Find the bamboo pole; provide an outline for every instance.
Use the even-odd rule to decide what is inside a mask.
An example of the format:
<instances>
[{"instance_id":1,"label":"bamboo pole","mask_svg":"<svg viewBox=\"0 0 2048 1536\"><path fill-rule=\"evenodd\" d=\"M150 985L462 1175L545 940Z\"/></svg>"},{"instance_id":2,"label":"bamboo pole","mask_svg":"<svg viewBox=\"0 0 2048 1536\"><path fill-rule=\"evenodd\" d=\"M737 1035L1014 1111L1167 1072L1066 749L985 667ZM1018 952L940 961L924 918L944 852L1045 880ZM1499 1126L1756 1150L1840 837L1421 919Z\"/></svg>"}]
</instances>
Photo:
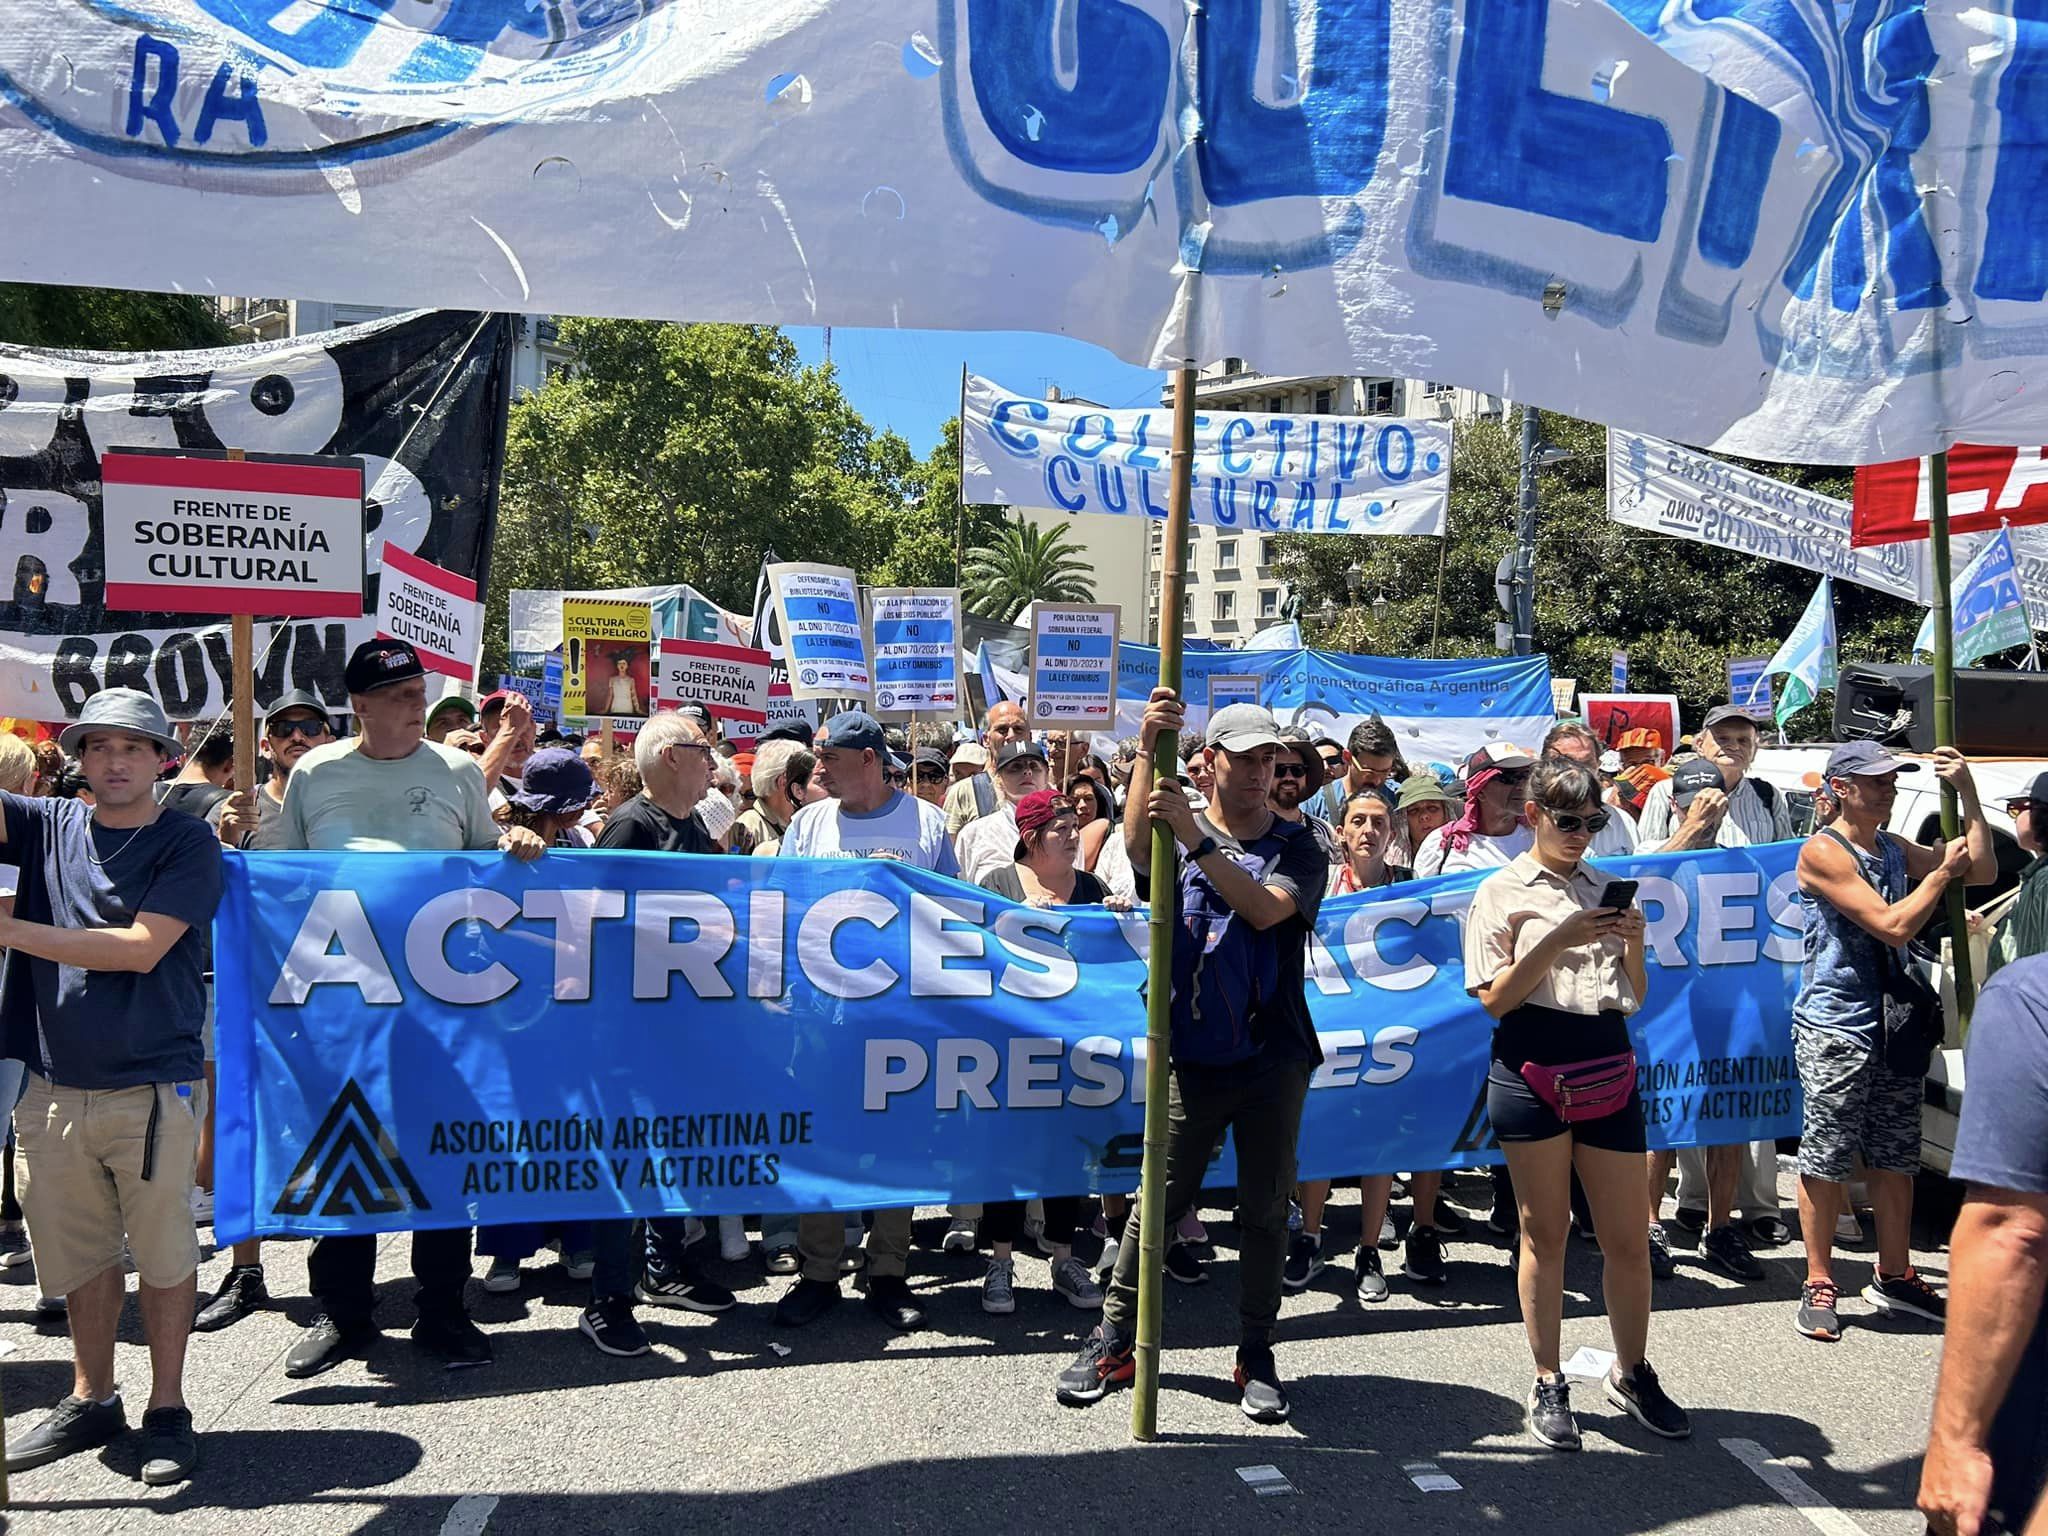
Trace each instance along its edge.
<instances>
[{"instance_id":1,"label":"bamboo pole","mask_svg":"<svg viewBox=\"0 0 2048 1536\"><path fill-rule=\"evenodd\" d=\"M1933 717L1935 745L1952 747L1957 741L1954 701L1954 652L1951 549L1949 532L1947 455L1943 451L1928 460L1930 543L1934 588ZM1946 891L1946 906L1951 942L1951 967L1960 1024L1967 1030L1974 1008L1975 992L1966 918L1967 892L1962 882L1951 882ZM1948 841L1962 835L1959 803L1955 789L1943 782L1940 798L1942 837Z\"/></svg>"}]
</instances>

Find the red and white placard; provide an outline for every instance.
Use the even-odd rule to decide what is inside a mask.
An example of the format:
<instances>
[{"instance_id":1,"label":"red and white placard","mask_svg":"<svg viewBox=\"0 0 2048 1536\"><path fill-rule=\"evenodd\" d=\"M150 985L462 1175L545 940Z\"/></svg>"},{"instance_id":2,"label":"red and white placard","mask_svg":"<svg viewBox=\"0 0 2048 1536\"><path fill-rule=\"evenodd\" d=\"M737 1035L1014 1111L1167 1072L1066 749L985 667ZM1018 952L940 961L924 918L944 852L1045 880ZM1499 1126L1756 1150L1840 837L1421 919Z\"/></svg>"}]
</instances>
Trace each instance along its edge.
<instances>
[{"instance_id":1,"label":"red and white placard","mask_svg":"<svg viewBox=\"0 0 2048 1536\"><path fill-rule=\"evenodd\" d=\"M727 738L736 742L756 741L765 728L772 659L768 651L709 642L664 638L659 643L655 683L656 701L667 707L699 702L707 707Z\"/></svg>"},{"instance_id":2,"label":"red and white placard","mask_svg":"<svg viewBox=\"0 0 2048 1536\"><path fill-rule=\"evenodd\" d=\"M412 643L426 669L469 683L475 682L483 618L475 582L388 544L383 555L377 634Z\"/></svg>"},{"instance_id":3,"label":"red and white placard","mask_svg":"<svg viewBox=\"0 0 2048 1536\"><path fill-rule=\"evenodd\" d=\"M276 455L187 454L129 450L108 452L101 457L105 601L113 609L304 618L362 618L364 611L363 469L359 460Z\"/></svg>"}]
</instances>

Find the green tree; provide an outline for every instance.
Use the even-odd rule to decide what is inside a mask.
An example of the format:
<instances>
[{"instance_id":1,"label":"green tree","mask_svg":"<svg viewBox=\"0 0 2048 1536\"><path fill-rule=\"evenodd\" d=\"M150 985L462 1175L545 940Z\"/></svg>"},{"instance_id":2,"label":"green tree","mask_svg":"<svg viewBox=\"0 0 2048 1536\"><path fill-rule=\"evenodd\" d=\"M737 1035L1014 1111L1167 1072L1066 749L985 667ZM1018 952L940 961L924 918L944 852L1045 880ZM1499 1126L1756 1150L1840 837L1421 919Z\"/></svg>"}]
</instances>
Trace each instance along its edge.
<instances>
[{"instance_id":1,"label":"green tree","mask_svg":"<svg viewBox=\"0 0 2048 1536\"><path fill-rule=\"evenodd\" d=\"M223 345L232 338L211 301L199 296L29 284L0 284L0 341L22 346L62 349L133 351L189 349Z\"/></svg>"},{"instance_id":2,"label":"green tree","mask_svg":"<svg viewBox=\"0 0 2048 1536\"><path fill-rule=\"evenodd\" d=\"M1007 521L1002 507L980 504L960 507L960 424L956 416L945 423L940 442L903 477L904 501L892 519L888 538L873 540L874 553L865 569L872 584L884 586L953 586L959 576L963 552L994 543Z\"/></svg>"},{"instance_id":3,"label":"green tree","mask_svg":"<svg viewBox=\"0 0 2048 1536\"><path fill-rule=\"evenodd\" d=\"M1569 455L1540 473L1535 646L1549 654L1553 675L1576 677L1586 691L1604 691L1613 650L1627 650L1633 690L1676 693L1690 720L1726 693L1725 664L1730 657L1771 654L1799 617L1819 578L1811 571L1615 524L1606 515L1604 428L1545 412L1544 439ZM1325 648L1397 656L1494 655L1494 624L1505 619L1494 592L1496 565L1514 545L1519 485L1519 419L1463 425L1458 431L1446 538L1370 538L1282 535L1278 564L1299 597L1306 638ZM1906 660L1921 611L1909 604L1848 583L1835 584L1842 654L1845 660ZM1745 466L1833 496L1849 495L1849 471L1755 464ZM1788 722L1788 734L1828 735L1833 696L1824 697ZM1372 614L1375 597L1386 598L1381 618ZM1348 568L1358 565L1355 600Z\"/></svg>"},{"instance_id":4,"label":"green tree","mask_svg":"<svg viewBox=\"0 0 2048 1536\"><path fill-rule=\"evenodd\" d=\"M1057 525L1041 527L1021 520L1005 523L993 541L970 552L963 571L963 602L970 611L1005 623L1014 621L1031 602L1089 603L1094 597L1085 556L1068 542L1066 529Z\"/></svg>"}]
</instances>

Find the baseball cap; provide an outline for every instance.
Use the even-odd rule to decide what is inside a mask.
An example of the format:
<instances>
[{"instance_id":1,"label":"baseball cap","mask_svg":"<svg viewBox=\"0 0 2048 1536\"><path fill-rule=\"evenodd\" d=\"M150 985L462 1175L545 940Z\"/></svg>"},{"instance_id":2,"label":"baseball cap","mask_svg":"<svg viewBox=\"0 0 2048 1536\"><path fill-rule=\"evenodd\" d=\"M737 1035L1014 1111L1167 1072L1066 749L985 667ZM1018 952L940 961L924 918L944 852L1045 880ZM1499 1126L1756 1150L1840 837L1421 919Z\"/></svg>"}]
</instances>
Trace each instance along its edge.
<instances>
[{"instance_id":1,"label":"baseball cap","mask_svg":"<svg viewBox=\"0 0 2048 1536\"><path fill-rule=\"evenodd\" d=\"M1227 706L1210 714L1204 736L1204 746L1235 752L1245 752L1264 746L1279 746L1287 744L1281 735L1276 719L1270 711L1257 704L1241 703Z\"/></svg>"},{"instance_id":2,"label":"baseball cap","mask_svg":"<svg viewBox=\"0 0 2048 1536\"><path fill-rule=\"evenodd\" d=\"M487 694L478 703L478 717L486 719L497 713L501 713L506 704L513 695L513 690L500 689Z\"/></svg>"},{"instance_id":3,"label":"baseball cap","mask_svg":"<svg viewBox=\"0 0 2048 1536\"><path fill-rule=\"evenodd\" d=\"M1402 811L1425 804L1441 804L1454 807L1461 806L1462 801L1452 796L1432 774L1418 772L1403 783L1398 797L1397 808Z\"/></svg>"},{"instance_id":4,"label":"baseball cap","mask_svg":"<svg viewBox=\"0 0 2048 1536\"><path fill-rule=\"evenodd\" d=\"M1028 739L1023 741L1007 743L1001 747L996 756L994 766L998 772L1018 761L1028 759L1044 764L1048 761L1044 749L1034 741Z\"/></svg>"},{"instance_id":5,"label":"baseball cap","mask_svg":"<svg viewBox=\"0 0 2048 1536\"><path fill-rule=\"evenodd\" d=\"M1739 721L1754 727L1757 723L1745 708L1731 703L1716 706L1709 711L1702 722L1701 730L1707 730L1724 721Z\"/></svg>"},{"instance_id":6,"label":"baseball cap","mask_svg":"<svg viewBox=\"0 0 2048 1536\"><path fill-rule=\"evenodd\" d=\"M936 769L943 773L948 771L948 761L944 754L933 748L918 749L913 758L913 767Z\"/></svg>"},{"instance_id":7,"label":"baseball cap","mask_svg":"<svg viewBox=\"0 0 2048 1536\"><path fill-rule=\"evenodd\" d=\"M347 691L353 695L365 694L384 687L422 677L425 670L414 648L407 642L386 637L378 637L364 642L353 651L345 667L344 680Z\"/></svg>"},{"instance_id":8,"label":"baseball cap","mask_svg":"<svg viewBox=\"0 0 2048 1536\"><path fill-rule=\"evenodd\" d=\"M430 706L427 717L430 722L443 712L452 709L460 712L470 721L475 721L478 715L477 706L464 695L458 693L446 695Z\"/></svg>"},{"instance_id":9,"label":"baseball cap","mask_svg":"<svg viewBox=\"0 0 2048 1536\"><path fill-rule=\"evenodd\" d=\"M1720 769L1714 764L1702 758L1695 758L1680 766L1671 776L1673 804L1680 808L1688 807L1698 794L1708 789L1725 790L1726 784Z\"/></svg>"},{"instance_id":10,"label":"baseball cap","mask_svg":"<svg viewBox=\"0 0 2048 1536\"><path fill-rule=\"evenodd\" d=\"M2048 771L2036 776L2022 794L2007 797L2007 801L2023 799L2040 804L2048 804Z\"/></svg>"},{"instance_id":11,"label":"baseball cap","mask_svg":"<svg viewBox=\"0 0 2048 1536\"><path fill-rule=\"evenodd\" d=\"M323 719L327 719L327 709L323 702L306 690L294 690L283 695L262 712L262 721L267 725L269 721L294 709L309 710L319 714Z\"/></svg>"},{"instance_id":12,"label":"baseball cap","mask_svg":"<svg viewBox=\"0 0 2048 1536\"><path fill-rule=\"evenodd\" d=\"M1601 773L1612 776L1619 773L1622 767L1618 749L1610 748L1601 754L1598 761L1598 768Z\"/></svg>"},{"instance_id":13,"label":"baseball cap","mask_svg":"<svg viewBox=\"0 0 2048 1536\"><path fill-rule=\"evenodd\" d=\"M1663 741L1660 731L1647 727L1636 727L1623 732L1615 744L1616 750L1627 750L1641 748L1657 751L1663 750Z\"/></svg>"},{"instance_id":14,"label":"baseball cap","mask_svg":"<svg viewBox=\"0 0 2048 1536\"><path fill-rule=\"evenodd\" d=\"M97 730L117 729L152 739L162 752L175 757L186 750L173 733L167 715L155 698L141 690L117 687L103 689L89 697L81 707L78 719L64 728L58 739L61 750L76 757L88 735Z\"/></svg>"},{"instance_id":15,"label":"baseball cap","mask_svg":"<svg viewBox=\"0 0 2048 1536\"><path fill-rule=\"evenodd\" d=\"M1887 748L1875 741L1864 740L1843 744L1832 752L1824 768L1823 777L1827 779L1851 776L1875 776L1893 772L1916 772L1920 764L1895 757Z\"/></svg>"},{"instance_id":16,"label":"baseball cap","mask_svg":"<svg viewBox=\"0 0 2048 1536\"><path fill-rule=\"evenodd\" d=\"M968 764L978 768L987 766L988 756L986 749L979 742L968 742L958 745L953 751L950 761L956 764Z\"/></svg>"},{"instance_id":17,"label":"baseball cap","mask_svg":"<svg viewBox=\"0 0 2048 1536\"><path fill-rule=\"evenodd\" d=\"M1014 857L1021 860L1027 853L1022 834L1049 826L1063 813L1073 814L1074 804L1070 798L1051 789L1043 789L1022 797L1015 805L1015 820L1020 836L1015 848Z\"/></svg>"},{"instance_id":18,"label":"baseball cap","mask_svg":"<svg viewBox=\"0 0 2048 1536\"><path fill-rule=\"evenodd\" d=\"M822 728L818 737L818 745L822 748L850 750L872 750L886 760L889 755L885 733L881 725L868 712L853 710L834 715Z\"/></svg>"},{"instance_id":19,"label":"baseball cap","mask_svg":"<svg viewBox=\"0 0 2048 1536\"><path fill-rule=\"evenodd\" d=\"M1482 773L1497 770L1510 770L1534 767L1536 759L1534 754L1512 743L1492 742L1472 753L1463 761L1461 777L1468 782Z\"/></svg>"}]
</instances>

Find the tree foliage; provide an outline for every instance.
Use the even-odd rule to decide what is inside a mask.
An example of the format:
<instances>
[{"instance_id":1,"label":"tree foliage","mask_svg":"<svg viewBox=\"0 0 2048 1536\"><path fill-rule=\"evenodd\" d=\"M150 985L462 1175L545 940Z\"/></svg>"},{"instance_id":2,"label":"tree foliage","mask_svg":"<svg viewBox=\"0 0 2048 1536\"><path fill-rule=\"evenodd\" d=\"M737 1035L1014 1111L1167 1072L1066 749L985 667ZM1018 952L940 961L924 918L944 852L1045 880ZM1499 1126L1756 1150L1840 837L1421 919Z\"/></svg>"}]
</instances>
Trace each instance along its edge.
<instances>
[{"instance_id":1,"label":"tree foliage","mask_svg":"<svg viewBox=\"0 0 2048 1536\"><path fill-rule=\"evenodd\" d=\"M1545 412L1543 438L1571 456L1540 471L1535 647L1549 654L1553 676L1577 678L1585 691L1605 691L1613 651L1627 650L1633 691L1676 693L1689 720L1725 695L1727 659L1772 654L1809 601L1819 577L1806 570L1616 524L1606 516L1604 428ZM1494 625L1506 618L1495 599L1495 566L1514 545L1519 485L1519 418L1461 426L1456 439L1447 537L1353 538L1283 534L1277 560L1300 600L1305 636L1325 648L1394 656L1470 656L1495 654ZM1873 591L1838 581L1835 587L1842 656L1845 661L1907 661L1921 610ZM1744 466L1836 497L1849 495L1848 471L1752 463ZM1787 723L1790 735L1828 735L1833 696L1827 695ZM1348 594L1347 567L1359 565L1356 601ZM1370 606L1379 594L1386 598L1384 617L1375 621Z\"/></svg>"},{"instance_id":2,"label":"tree foliage","mask_svg":"<svg viewBox=\"0 0 2048 1536\"><path fill-rule=\"evenodd\" d=\"M1085 555L1068 541L1067 529L1058 525L1039 526L1021 520L1004 523L992 541L970 552L963 571L963 602L970 611L1005 623L1014 621L1033 600L1054 603L1087 603L1093 601L1093 586Z\"/></svg>"},{"instance_id":3,"label":"tree foliage","mask_svg":"<svg viewBox=\"0 0 2048 1536\"><path fill-rule=\"evenodd\" d=\"M231 338L212 302L200 296L30 284L0 284L0 340L15 345L54 349L135 351L191 349L223 345Z\"/></svg>"}]
</instances>

